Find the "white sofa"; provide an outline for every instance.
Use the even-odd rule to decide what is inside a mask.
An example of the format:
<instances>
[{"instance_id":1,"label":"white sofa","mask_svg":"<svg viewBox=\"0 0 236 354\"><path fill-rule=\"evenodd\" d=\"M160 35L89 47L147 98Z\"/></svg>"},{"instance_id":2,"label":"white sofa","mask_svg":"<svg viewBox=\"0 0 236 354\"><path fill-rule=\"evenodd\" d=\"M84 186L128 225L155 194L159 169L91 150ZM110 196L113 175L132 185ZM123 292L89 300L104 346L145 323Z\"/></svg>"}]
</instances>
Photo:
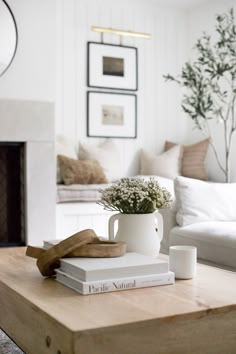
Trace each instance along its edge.
<instances>
[{"instance_id":1,"label":"white sofa","mask_svg":"<svg viewBox=\"0 0 236 354\"><path fill-rule=\"evenodd\" d=\"M206 262L215 264L219 266L228 267L236 270L236 222L211 221L209 222L201 222L183 227L176 226L171 230L169 238L170 238L169 245L191 245L197 247L198 258Z\"/></svg>"},{"instance_id":2,"label":"white sofa","mask_svg":"<svg viewBox=\"0 0 236 354\"><path fill-rule=\"evenodd\" d=\"M175 185L176 205L169 220L169 234L164 242L163 250L165 254L169 246L176 245L189 245L196 246L199 260L209 264L216 265L220 267L236 270L236 183L230 184L225 184L205 182L190 179L182 177L177 177L175 181Z\"/></svg>"}]
</instances>

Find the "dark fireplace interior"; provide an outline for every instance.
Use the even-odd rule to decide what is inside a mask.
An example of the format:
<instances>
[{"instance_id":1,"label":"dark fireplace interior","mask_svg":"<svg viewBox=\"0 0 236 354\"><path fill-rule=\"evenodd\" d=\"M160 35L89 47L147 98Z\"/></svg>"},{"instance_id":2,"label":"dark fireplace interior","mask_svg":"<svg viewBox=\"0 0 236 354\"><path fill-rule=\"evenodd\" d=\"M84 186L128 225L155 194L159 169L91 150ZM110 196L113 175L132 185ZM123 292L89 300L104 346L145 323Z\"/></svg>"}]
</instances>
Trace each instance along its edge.
<instances>
[{"instance_id":1,"label":"dark fireplace interior","mask_svg":"<svg viewBox=\"0 0 236 354\"><path fill-rule=\"evenodd\" d=\"M24 143L17 143L1 142L0 145L0 247L18 246L25 245L25 167L25 150Z\"/></svg>"}]
</instances>

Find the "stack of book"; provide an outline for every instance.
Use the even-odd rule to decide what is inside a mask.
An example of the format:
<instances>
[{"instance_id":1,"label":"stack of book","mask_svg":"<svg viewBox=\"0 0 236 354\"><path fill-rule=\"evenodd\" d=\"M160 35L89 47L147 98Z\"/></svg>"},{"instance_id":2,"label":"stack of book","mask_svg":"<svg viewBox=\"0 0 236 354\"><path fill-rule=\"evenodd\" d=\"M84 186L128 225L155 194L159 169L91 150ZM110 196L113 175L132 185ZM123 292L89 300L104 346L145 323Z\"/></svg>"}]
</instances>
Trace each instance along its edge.
<instances>
[{"instance_id":1,"label":"stack of book","mask_svg":"<svg viewBox=\"0 0 236 354\"><path fill-rule=\"evenodd\" d=\"M131 252L127 252L124 256L112 258L64 258L60 260L60 268L56 270L56 280L66 286L71 288L84 295L89 294L93 294L139 288L157 286L161 285L174 284L174 273L169 270L168 262L163 260L153 258L137 253ZM54 241L44 241L44 248L48 249L57 242Z\"/></svg>"}]
</instances>

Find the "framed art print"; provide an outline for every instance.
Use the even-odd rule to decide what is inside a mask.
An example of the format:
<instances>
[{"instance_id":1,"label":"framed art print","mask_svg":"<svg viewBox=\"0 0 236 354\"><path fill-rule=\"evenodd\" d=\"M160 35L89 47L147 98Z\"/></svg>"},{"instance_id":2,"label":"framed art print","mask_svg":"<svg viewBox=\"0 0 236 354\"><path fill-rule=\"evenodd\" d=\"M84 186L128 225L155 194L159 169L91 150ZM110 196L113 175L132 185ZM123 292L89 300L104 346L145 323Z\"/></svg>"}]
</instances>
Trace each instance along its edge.
<instances>
[{"instance_id":1,"label":"framed art print","mask_svg":"<svg viewBox=\"0 0 236 354\"><path fill-rule=\"evenodd\" d=\"M87 93L87 136L92 137L102 137L125 138L136 138L137 134L137 99L135 94L128 94L108 92L91 91Z\"/></svg>"},{"instance_id":2,"label":"framed art print","mask_svg":"<svg viewBox=\"0 0 236 354\"><path fill-rule=\"evenodd\" d=\"M137 48L133 47L98 43L94 42L88 42L88 72L87 83L89 87L106 88L124 90L137 90L138 86L137 53Z\"/></svg>"}]
</instances>

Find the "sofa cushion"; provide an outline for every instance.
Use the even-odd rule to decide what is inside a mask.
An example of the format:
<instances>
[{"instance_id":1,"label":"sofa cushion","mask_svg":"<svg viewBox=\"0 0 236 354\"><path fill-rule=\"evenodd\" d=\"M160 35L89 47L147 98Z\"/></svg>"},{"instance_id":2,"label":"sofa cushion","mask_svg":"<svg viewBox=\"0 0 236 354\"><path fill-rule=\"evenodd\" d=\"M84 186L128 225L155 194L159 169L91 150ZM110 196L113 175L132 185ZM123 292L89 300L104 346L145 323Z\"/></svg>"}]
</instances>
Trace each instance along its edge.
<instances>
[{"instance_id":1,"label":"sofa cushion","mask_svg":"<svg viewBox=\"0 0 236 354\"><path fill-rule=\"evenodd\" d=\"M83 161L72 159L62 155L58 155L58 160L63 181L66 185L77 184L100 184L108 182L100 165L97 160L81 160Z\"/></svg>"},{"instance_id":2,"label":"sofa cushion","mask_svg":"<svg viewBox=\"0 0 236 354\"><path fill-rule=\"evenodd\" d=\"M201 181L183 177L177 177L174 182L176 202L176 207L177 211L176 218L178 225L183 226L204 221L236 221L236 183L217 183Z\"/></svg>"},{"instance_id":3,"label":"sofa cushion","mask_svg":"<svg viewBox=\"0 0 236 354\"><path fill-rule=\"evenodd\" d=\"M165 152L160 155L156 155L143 149L142 148L141 155L141 166L140 175L153 175L160 176L168 178L173 179L180 174L181 167L182 151L180 145L177 145Z\"/></svg>"},{"instance_id":4,"label":"sofa cushion","mask_svg":"<svg viewBox=\"0 0 236 354\"><path fill-rule=\"evenodd\" d=\"M182 162L181 175L186 177L204 180L208 180L208 177L205 165L205 161L209 145L209 139L206 139L191 145L183 145L183 155ZM176 145L176 144L172 142L166 141L165 146L165 151L169 150L171 148Z\"/></svg>"},{"instance_id":5,"label":"sofa cushion","mask_svg":"<svg viewBox=\"0 0 236 354\"><path fill-rule=\"evenodd\" d=\"M70 202L96 202L100 200L101 196L100 190L104 189L110 186L112 184L85 184L83 185L81 184L65 185L62 184L57 186L57 203Z\"/></svg>"},{"instance_id":6,"label":"sofa cushion","mask_svg":"<svg viewBox=\"0 0 236 354\"><path fill-rule=\"evenodd\" d=\"M236 222L211 221L207 222L201 222L182 227L177 226L172 229L170 233L170 245L191 245L197 247L197 252L199 258L204 260L236 268Z\"/></svg>"},{"instance_id":7,"label":"sofa cushion","mask_svg":"<svg viewBox=\"0 0 236 354\"><path fill-rule=\"evenodd\" d=\"M122 171L120 158L119 153L114 142L108 138L98 146L79 143L79 159L84 160L97 160L101 166L109 182L118 179L122 177Z\"/></svg>"}]
</instances>

